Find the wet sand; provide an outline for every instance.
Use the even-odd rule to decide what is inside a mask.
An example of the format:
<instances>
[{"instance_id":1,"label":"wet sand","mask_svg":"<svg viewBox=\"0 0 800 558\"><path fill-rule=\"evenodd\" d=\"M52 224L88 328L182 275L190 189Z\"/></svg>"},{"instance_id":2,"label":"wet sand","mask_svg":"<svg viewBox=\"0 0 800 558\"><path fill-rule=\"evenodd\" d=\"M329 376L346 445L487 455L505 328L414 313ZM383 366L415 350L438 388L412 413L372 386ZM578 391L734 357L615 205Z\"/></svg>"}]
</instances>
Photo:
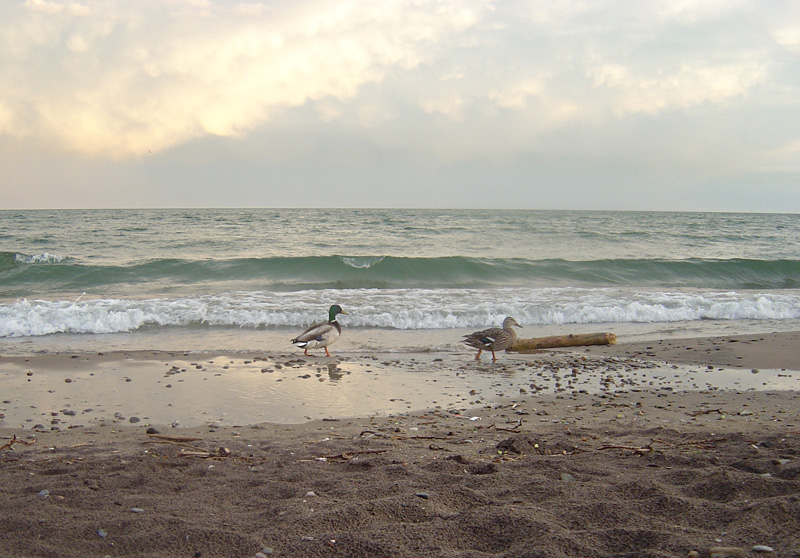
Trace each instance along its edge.
<instances>
[{"instance_id":1,"label":"wet sand","mask_svg":"<svg viewBox=\"0 0 800 558\"><path fill-rule=\"evenodd\" d=\"M625 343L607 346L596 346L584 349L585 353L595 355L640 358L686 364L697 364L706 366L757 369L800 370L800 334L796 332L772 332L763 334L737 335L683 339L669 339L645 342Z\"/></svg>"},{"instance_id":2,"label":"wet sand","mask_svg":"<svg viewBox=\"0 0 800 558\"><path fill-rule=\"evenodd\" d=\"M298 358L298 354L190 354L161 352L0 358L3 387L0 520L0 556L256 557L265 556L565 557L800 556L800 389L793 387L800 373L799 333L787 333L647 342L547 351L533 355L502 355L497 363L473 361L471 353ZM207 391L223 397L223 385L242 381L244 394L225 403L246 408L195 416L191 425L153 419L135 409L186 405ZM313 410L330 403L329 409L307 421L251 420L259 399L246 399L260 382L300 406L313 390L325 397L305 401ZM86 407L111 388L117 391L115 403ZM377 398L377 402L336 404L332 396L339 391L349 399ZM373 414L347 414L357 408L373 408Z\"/></svg>"}]
</instances>

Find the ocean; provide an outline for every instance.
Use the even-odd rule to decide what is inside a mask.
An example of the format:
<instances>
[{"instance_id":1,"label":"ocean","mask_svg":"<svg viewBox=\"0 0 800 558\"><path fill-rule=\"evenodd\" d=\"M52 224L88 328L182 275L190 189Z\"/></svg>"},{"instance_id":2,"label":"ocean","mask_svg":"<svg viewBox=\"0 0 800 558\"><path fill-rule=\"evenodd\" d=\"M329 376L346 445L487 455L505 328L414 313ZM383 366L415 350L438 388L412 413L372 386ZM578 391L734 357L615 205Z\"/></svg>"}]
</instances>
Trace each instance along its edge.
<instances>
[{"instance_id":1,"label":"ocean","mask_svg":"<svg viewBox=\"0 0 800 558\"><path fill-rule=\"evenodd\" d=\"M308 325L326 318L329 305L339 303L349 313L339 319L346 331L336 348L340 352L382 351L463 350L459 337L463 331L497 325L509 314L526 327L518 333L526 338L570 332L608 331L631 337L723 334L800 329L800 214L778 214L498 210L311 209L168 209L156 210L0 210L0 350L3 354L144 349L296 351L288 339Z\"/></svg>"}]
</instances>

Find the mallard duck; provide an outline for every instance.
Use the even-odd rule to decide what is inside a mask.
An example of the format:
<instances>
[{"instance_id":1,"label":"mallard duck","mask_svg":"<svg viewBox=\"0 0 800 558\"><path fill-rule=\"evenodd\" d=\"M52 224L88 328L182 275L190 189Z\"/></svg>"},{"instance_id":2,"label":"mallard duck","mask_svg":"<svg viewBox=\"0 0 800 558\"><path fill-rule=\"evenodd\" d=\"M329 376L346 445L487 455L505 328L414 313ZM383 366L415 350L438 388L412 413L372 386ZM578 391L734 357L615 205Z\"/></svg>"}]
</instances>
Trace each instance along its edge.
<instances>
[{"instance_id":1,"label":"mallard duck","mask_svg":"<svg viewBox=\"0 0 800 558\"><path fill-rule=\"evenodd\" d=\"M341 326L336 320L337 314L348 314L338 305L332 305L329 310L329 317L328 322L323 322L310 326L294 339L290 341L295 345L304 349L304 355L309 356L307 349L324 348L327 357L331 356L327 348L339 338L341 334Z\"/></svg>"},{"instance_id":2,"label":"mallard duck","mask_svg":"<svg viewBox=\"0 0 800 558\"><path fill-rule=\"evenodd\" d=\"M495 351L502 351L512 346L517 338L516 332L511 328L514 326L522 328L513 317L506 317L503 322L502 328L491 328L475 332L464 336L464 343L474 348L479 349L475 359L480 361L480 357L483 350L487 350L492 352L492 361L496 360Z\"/></svg>"}]
</instances>

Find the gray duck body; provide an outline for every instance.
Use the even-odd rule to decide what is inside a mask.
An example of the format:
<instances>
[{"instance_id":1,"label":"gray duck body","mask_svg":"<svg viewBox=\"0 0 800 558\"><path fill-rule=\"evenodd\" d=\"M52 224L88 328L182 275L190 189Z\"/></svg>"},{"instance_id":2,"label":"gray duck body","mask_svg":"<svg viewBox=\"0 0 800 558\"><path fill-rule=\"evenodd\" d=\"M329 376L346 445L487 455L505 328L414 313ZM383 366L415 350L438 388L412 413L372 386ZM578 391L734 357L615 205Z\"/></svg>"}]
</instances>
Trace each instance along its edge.
<instances>
[{"instance_id":1,"label":"gray duck body","mask_svg":"<svg viewBox=\"0 0 800 558\"><path fill-rule=\"evenodd\" d=\"M485 350L492 352L493 360L496 360L495 351L502 351L507 349L513 345L517 339L517 335L513 328L513 326L523 328L514 318L509 316L504 319L502 327L498 327L481 330L464 336L463 343L474 348L479 349L475 360L480 360L481 353Z\"/></svg>"},{"instance_id":2,"label":"gray duck body","mask_svg":"<svg viewBox=\"0 0 800 558\"><path fill-rule=\"evenodd\" d=\"M342 329L335 317L339 314L348 314L338 305L332 305L329 310L329 318L328 322L322 322L310 326L294 339L290 342L304 350L304 354L308 356L308 349L323 348L327 356L331 356L327 347L334 343L341 335Z\"/></svg>"}]
</instances>

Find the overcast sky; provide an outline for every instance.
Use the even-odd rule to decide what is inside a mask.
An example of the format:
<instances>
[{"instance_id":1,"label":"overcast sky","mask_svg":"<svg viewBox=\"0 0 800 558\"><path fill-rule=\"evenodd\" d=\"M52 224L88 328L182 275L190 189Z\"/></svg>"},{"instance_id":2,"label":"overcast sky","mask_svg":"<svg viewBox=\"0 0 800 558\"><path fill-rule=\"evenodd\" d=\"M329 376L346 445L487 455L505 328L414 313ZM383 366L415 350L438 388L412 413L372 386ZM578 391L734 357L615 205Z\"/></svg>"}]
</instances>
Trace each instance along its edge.
<instances>
[{"instance_id":1,"label":"overcast sky","mask_svg":"<svg viewBox=\"0 0 800 558\"><path fill-rule=\"evenodd\" d=\"M2 0L0 10L0 208L193 207L455 207L749 211L800 212L800 2L773 0L587 0L583 1L461 0L288 0L253 2L213 0Z\"/></svg>"}]
</instances>

